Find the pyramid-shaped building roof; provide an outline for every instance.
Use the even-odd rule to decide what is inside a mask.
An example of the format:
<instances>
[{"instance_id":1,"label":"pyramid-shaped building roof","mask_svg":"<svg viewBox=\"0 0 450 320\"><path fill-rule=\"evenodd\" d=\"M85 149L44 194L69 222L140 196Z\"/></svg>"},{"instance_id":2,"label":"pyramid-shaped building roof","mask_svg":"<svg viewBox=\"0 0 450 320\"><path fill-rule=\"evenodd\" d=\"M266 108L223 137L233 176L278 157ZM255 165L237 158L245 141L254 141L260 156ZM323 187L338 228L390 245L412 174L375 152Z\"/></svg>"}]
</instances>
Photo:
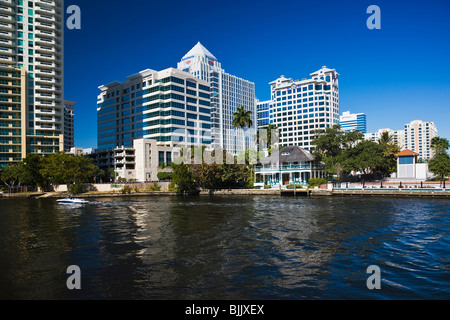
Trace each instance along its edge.
<instances>
[{"instance_id":1,"label":"pyramid-shaped building roof","mask_svg":"<svg viewBox=\"0 0 450 320\"><path fill-rule=\"evenodd\" d=\"M205 56L209 58L209 59L216 60L217 62L217 58L209 51L199 42L182 58L182 61L193 57L196 56Z\"/></svg>"}]
</instances>

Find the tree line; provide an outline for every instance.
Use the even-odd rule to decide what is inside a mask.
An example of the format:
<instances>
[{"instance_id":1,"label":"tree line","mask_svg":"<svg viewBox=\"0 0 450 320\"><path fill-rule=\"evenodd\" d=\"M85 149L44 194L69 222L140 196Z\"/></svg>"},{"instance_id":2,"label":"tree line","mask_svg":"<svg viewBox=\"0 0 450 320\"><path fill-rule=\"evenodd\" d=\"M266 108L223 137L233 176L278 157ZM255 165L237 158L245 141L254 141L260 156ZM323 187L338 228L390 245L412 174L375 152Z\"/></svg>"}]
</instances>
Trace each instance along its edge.
<instances>
[{"instance_id":1,"label":"tree line","mask_svg":"<svg viewBox=\"0 0 450 320\"><path fill-rule=\"evenodd\" d=\"M364 139L364 133L357 131L348 132L341 130L341 125L335 125L327 129L314 132L315 136L312 142L315 147L313 154L316 158L324 164L324 171L330 175L335 176L340 180L357 173L371 177L388 177L393 173L397 171L397 159L396 154L401 151L400 147L393 141L394 137L387 132L383 133L380 139L376 142ZM450 159L446 149L449 149L449 142L446 138L434 137L431 142L431 148L433 152L432 159L428 161L430 171L442 180L450 174Z\"/></svg>"},{"instance_id":2,"label":"tree line","mask_svg":"<svg viewBox=\"0 0 450 320\"><path fill-rule=\"evenodd\" d=\"M3 168L0 172L0 179L10 190L18 185L29 186L36 186L45 191L50 190L52 185L57 185L66 184L70 193L82 193L82 183L93 182L97 177L101 177L106 174L95 165L93 160L86 156L77 156L66 154L61 152L44 156L40 155L34 154L28 156L20 162L11 164Z\"/></svg>"}]
</instances>

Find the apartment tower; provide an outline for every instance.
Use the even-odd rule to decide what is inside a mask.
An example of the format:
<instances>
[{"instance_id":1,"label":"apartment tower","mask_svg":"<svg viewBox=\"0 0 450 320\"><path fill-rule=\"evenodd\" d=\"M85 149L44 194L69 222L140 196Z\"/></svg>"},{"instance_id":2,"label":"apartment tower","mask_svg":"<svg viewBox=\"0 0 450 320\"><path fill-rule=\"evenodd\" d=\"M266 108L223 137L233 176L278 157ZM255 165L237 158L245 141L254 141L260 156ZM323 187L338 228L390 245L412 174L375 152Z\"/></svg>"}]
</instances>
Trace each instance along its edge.
<instances>
[{"instance_id":1,"label":"apartment tower","mask_svg":"<svg viewBox=\"0 0 450 320\"><path fill-rule=\"evenodd\" d=\"M339 89L338 74L335 69L325 67L311 74L311 79L294 80L283 76L270 83L271 89L271 100L269 116L270 123L279 129L280 135L280 145L285 147L290 146L298 146L311 152L315 149L312 143L315 135L315 131L327 128L339 123L340 118Z\"/></svg>"},{"instance_id":2,"label":"apartment tower","mask_svg":"<svg viewBox=\"0 0 450 320\"><path fill-rule=\"evenodd\" d=\"M405 148L410 150L419 154L419 158L425 160L431 159L433 156L431 148L431 140L438 135L438 131L436 125L432 122L427 122L419 120L415 120L405 125L405 131L404 138Z\"/></svg>"},{"instance_id":3,"label":"apartment tower","mask_svg":"<svg viewBox=\"0 0 450 320\"><path fill-rule=\"evenodd\" d=\"M50 154L64 150L63 134L64 130L63 79L64 64L63 60L64 54L63 48L64 38L64 1L60 0L31 1L19 0L1 0L0 5L0 152L1 166L20 161L28 154Z\"/></svg>"}]
</instances>

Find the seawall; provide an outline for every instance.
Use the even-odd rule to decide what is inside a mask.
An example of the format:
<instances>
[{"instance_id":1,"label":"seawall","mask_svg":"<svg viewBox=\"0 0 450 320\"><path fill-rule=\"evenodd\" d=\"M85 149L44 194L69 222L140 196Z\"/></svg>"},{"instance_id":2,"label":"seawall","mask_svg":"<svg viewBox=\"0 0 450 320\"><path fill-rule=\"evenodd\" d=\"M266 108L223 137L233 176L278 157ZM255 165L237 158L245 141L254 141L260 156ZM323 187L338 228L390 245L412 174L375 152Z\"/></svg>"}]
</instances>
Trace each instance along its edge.
<instances>
[{"instance_id":1,"label":"seawall","mask_svg":"<svg viewBox=\"0 0 450 320\"><path fill-rule=\"evenodd\" d=\"M240 195L244 196L255 195L288 196L311 197L336 196L360 196L410 197L425 197L446 198L450 198L450 190L440 189L436 190L428 189L423 189L419 190L415 189L401 189L397 190L387 189L336 189L332 190L328 189L307 189L289 190L283 189L280 193L280 189L228 189L224 190L203 190L197 195L204 196L213 196ZM160 191L150 191L148 192L134 192L124 194L120 192L91 192L78 195L78 197L83 198L116 197L134 197L157 196L175 196L180 195L176 192ZM65 193L28 193L26 194L0 194L0 199L41 198L63 198L68 195Z\"/></svg>"}]
</instances>

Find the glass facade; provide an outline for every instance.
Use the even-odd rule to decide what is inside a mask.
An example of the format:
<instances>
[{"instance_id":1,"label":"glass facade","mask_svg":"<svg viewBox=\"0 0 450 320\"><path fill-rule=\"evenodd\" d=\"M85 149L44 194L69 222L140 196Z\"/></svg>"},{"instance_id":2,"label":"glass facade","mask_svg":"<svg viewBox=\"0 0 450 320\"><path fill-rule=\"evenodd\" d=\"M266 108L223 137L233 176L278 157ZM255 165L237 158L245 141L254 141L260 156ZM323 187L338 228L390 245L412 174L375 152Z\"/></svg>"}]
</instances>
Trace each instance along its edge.
<instances>
[{"instance_id":1,"label":"glass facade","mask_svg":"<svg viewBox=\"0 0 450 320\"><path fill-rule=\"evenodd\" d=\"M211 142L211 113L210 88L206 82L197 85L198 80L193 78L190 74L173 69L168 69L160 72L152 71L144 71L131 77L124 83L117 82L101 87L102 93L99 97L97 110L98 118L98 149L102 150L119 146L131 146L134 140L140 138L154 139L161 145L189 144L202 142Z\"/></svg>"},{"instance_id":2,"label":"glass facade","mask_svg":"<svg viewBox=\"0 0 450 320\"><path fill-rule=\"evenodd\" d=\"M272 100L269 109L269 122L279 129L280 135L280 145L284 147L291 146L298 146L312 152L314 149L312 142L315 130L323 130L334 125L339 123L339 89L338 80L339 74L333 69L324 68L312 74L313 79L305 79L301 81L294 81L283 76L276 80L270 83Z\"/></svg>"}]
</instances>

